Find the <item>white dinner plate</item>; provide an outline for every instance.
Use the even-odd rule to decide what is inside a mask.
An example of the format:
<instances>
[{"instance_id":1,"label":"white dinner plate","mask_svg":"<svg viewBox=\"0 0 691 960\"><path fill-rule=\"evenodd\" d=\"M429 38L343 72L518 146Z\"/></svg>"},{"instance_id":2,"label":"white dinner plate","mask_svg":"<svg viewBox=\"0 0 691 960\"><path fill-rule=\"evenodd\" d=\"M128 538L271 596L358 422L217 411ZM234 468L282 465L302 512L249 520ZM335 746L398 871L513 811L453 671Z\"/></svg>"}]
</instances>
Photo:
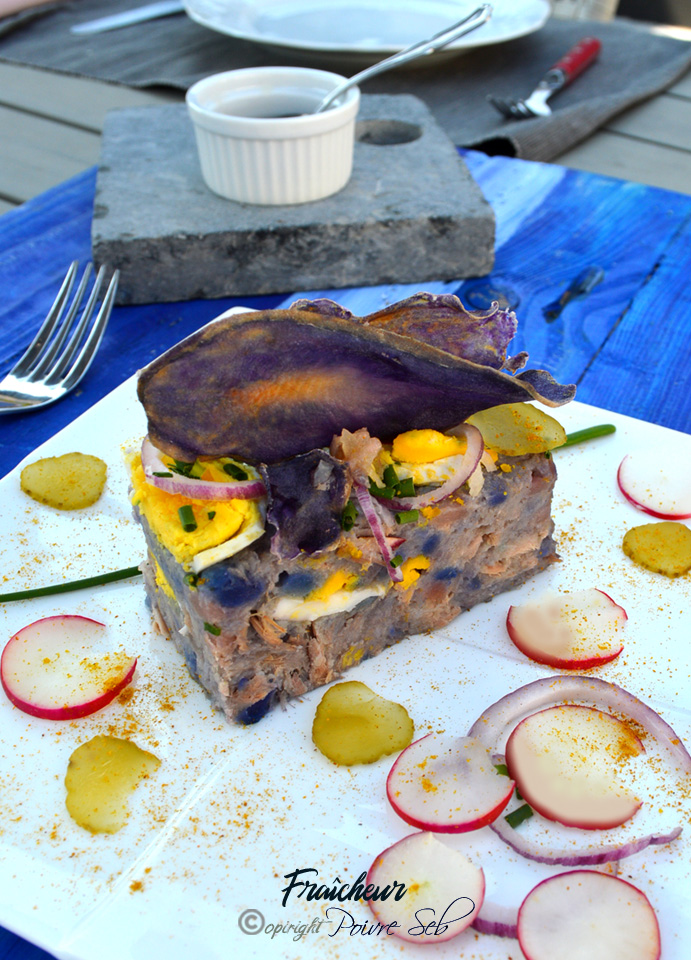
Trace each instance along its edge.
<instances>
[{"instance_id":1,"label":"white dinner plate","mask_svg":"<svg viewBox=\"0 0 691 960\"><path fill-rule=\"evenodd\" d=\"M301 868L316 868L321 883L354 882L384 848L413 831L388 807L383 786L392 759L350 769L331 765L311 744L314 711L324 691L316 690L250 727L233 726L213 711L170 643L153 631L140 579L78 592L0 605L1 636L7 638L28 622L52 614L77 613L107 622L126 650L140 657L132 697L81 720L63 723L38 720L19 711L0 693L0 923L66 960L227 960L231 958L394 958L423 956L418 946L385 936L372 938L323 924L325 904L292 897L282 905L286 874ZM553 506L561 562L520 588L477 607L431 635L409 638L346 674L408 707L419 735L431 729L463 734L488 705L513 689L552 672L525 659L512 645L504 629L507 608L551 589L603 588L628 611L624 653L596 675L621 685L656 708L686 742L691 742L690 576L672 580L636 567L620 550L624 531L647 520L618 494L615 478L618 463L632 447L645 446L653 457L659 444L691 445L691 437L575 402L555 412L569 431L604 421L616 424L617 434L553 454L559 474ZM140 439L146 427L132 378L27 458L79 450L100 456L109 466L107 487L99 503L77 514L55 511L31 501L19 490L19 467L0 482L4 532L0 546L4 591L70 580L138 563L145 545L130 512L121 448ZM137 788L130 801L131 817L115 835L91 835L73 823L66 810L63 781L69 756L77 746L101 732L126 737L161 758L159 770ZM685 832L672 845L645 850L621 863L621 875L643 889L658 912L665 960L686 960L691 933L691 815L688 798L661 797L676 809ZM488 899L514 906L543 876L563 871L523 861L488 829L443 841L469 852L485 869ZM426 948L425 957L504 960L518 955L517 943L467 930L455 939ZM353 923L372 921L365 904L349 902Z\"/></svg>"},{"instance_id":2,"label":"white dinner plate","mask_svg":"<svg viewBox=\"0 0 691 960\"><path fill-rule=\"evenodd\" d=\"M241 0L185 0L186 13L198 23L212 30L281 50L305 54L328 54L374 60L402 49L451 25L473 11L480 4L469 0L329 0L255 0L251 3ZM493 0L493 15L489 22L438 53L431 55L434 59L474 48L518 38L540 29L551 14L549 0ZM432 57L414 61L417 64L428 62Z\"/></svg>"}]
</instances>

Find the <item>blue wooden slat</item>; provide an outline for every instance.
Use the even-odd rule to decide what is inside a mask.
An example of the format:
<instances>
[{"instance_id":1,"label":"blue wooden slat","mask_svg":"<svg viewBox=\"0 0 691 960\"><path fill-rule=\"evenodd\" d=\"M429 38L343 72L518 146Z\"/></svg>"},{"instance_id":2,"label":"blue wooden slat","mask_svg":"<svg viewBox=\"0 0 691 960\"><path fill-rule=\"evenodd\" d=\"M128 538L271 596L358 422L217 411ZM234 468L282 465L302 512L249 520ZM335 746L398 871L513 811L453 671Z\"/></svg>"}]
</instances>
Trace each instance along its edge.
<instances>
[{"instance_id":1,"label":"blue wooden slat","mask_svg":"<svg viewBox=\"0 0 691 960\"><path fill-rule=\"evenodd\" d=\"M643 285L600 352L585 373L579 386L579 398L585 402L597 403L599 398L606 394L609 409L670 426L691 433L691 213L667 248L656 269Z\"/></svg>"},{"instance_id":2,"label":"blue wooden slat","mask_svg":"<svg viewBox=\"0 0 691 960\"><path fill-rule=\"evenodd\" d=\"M626 313L645 279L654 272L665 251L691 212L691 198L658 189L567 169L539 204L530 209L518 228L498 250L490 285L500 292L503 287L518 294L519 332L511 350L529 350L531 366L546 367L561 381L578 383L620 318ZM517 161L497 157L476 159L477 154L467 154L467 160L493 206L498 193L502 192L505 206L512 198L507 192ZM561 297L572 282L592 268L602 272L603 278L585 298L570 301L556 321L548 322L543 311ZM609 392L614 387L603 378L596 393L589 393L590 402L608 407ZM470 280L458 289L463 300L478 284ZM539 172L543 164L523 164ZM520 193L513 198L514 206L521 203ZM484 176L490 166L494 170L491 178ZM645 406L638 415L646 415Z\"/></svg>"}]
</instances>

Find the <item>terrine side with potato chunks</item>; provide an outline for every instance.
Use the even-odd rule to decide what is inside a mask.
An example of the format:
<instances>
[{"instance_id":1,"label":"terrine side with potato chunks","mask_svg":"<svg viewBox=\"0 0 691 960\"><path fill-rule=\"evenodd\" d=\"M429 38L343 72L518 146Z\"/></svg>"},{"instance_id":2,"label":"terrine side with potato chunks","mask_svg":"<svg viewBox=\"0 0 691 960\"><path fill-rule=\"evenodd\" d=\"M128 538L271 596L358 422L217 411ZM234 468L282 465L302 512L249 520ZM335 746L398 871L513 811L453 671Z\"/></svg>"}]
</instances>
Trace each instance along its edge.
<instances>
[{"instance_id":1,"label":"terrine side with potato chunks","mask_svg":"<svg viewBox=\"0 0 691 960\"><path fill-rule=\"evenodd\" d=\"M495 305L488 311L468 313L456 297L422 294L361 319L328 300L299 301L289 309L222 316L163 355L140 374L138 390L148 418L148 437L131 464L133 505L146 537L145 585L156 623L174 642L195 677L230 720L256 723L273 705L329 682L407 635L440 628L467 609L521 583L556 560L550 502L557 471L547 451L564 440L557 423L522 403L535 399L553 407L571 400L576 388L559 384L543 370L521 370L527 355L507 359L506 347L517 329L514 314ZM506 431L483 412L496 409L515 421L524 445L500 439Z\"/></svg>"}]
</instances>

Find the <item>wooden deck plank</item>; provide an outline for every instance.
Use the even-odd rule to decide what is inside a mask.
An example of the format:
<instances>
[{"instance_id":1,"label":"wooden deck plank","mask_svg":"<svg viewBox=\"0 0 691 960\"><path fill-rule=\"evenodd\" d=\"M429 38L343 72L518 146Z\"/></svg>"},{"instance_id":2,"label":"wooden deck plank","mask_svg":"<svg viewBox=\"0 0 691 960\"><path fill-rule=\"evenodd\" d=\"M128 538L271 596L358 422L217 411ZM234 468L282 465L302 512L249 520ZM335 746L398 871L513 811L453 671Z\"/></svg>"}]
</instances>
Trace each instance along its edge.
<instances>
[{"instance_id":1,"label":"wooden deck plank","mask_svg":"<svg viewBox=\"0 0 691 960\"><path fill-rule=\"evenodd\" d=\"M691 98L663 95L647 101L620 114L606 125L607 130L670 147L674 147L691 153Z\"/></svg>"},{"instance_id":2,"label":"wooden deck plank","mask_svg":"<svg viewBox=\"0 0 691 960\"><path fill-rule=\"evenodd\" d=\"M100 135L5 107L0 105L0 128L4 132L0 142L0 197L12 202L20 203L71 177L97 162L100 151Z\"/></svg>"},{"instance_id":3,"label":"wooden deck plank","mask_svg":"<svg viewBox=\"0 0 691 960\"><path fill-rule=\"evenodd\" d=\"M691 195L691 178L689 174L691 159L688 152L616 133L607 131L601 131L582 143L554 159L554 162L575 169L619 178L675 191L684 194Z\"/></svg>"},{"instance_id":4,"label":"wooden deck plank","mask_svg":"<svg viewBox=\"0 0 691 960\"><path fill-rule=\"evenodd\" d=\"M681 96L691 97L691 71L688 71L679 81L669 88L669 93Z\"/></svg>"},{"instance_id":5,"label":"wooden deck plank","mask_svg":"<svg viewBox=\"0 0 691 960\"><path fill-rule=\"evenodd\" d=\"M146 91L110 83L4 63L0 63L0 104L61 121L67 124L96 132L101 132L106 112L111 109L175 102L180 102L184 99L183 94L172 90Z\"/></svg>"}]
</instances>

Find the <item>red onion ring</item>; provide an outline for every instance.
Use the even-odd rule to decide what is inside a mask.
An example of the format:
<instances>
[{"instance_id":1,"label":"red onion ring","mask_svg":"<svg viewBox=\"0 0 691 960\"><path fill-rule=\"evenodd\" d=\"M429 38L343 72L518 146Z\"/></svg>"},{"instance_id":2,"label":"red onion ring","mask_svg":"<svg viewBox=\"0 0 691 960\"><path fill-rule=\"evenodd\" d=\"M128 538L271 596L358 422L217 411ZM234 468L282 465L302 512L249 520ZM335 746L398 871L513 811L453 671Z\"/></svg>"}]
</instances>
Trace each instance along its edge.
<instances>
[{"instance_id":1,"label":"red onion ring","mask_svg":"<svg viewBox=\"0 0 691 960\"><path fill-rule=\"evenodd\" d=\"M390 577L393 582L400 582L404 579L401 570L392 566L391 561L394 555L392 546L389 541L393 538L387 538L381 519L377 511L377 506L372 496L364 485L355 480L353 486L360 506L380 550Z\"/></svg>"},{"instance_id":2,"label":"red onion ring","mask_svg":"<svg viewBox=\"0 0 691 960\"><path fill-rule=\"evenodd\" d=\"M469 424L462 424L454 430L454 436L464 435L467 442L467 449L459 465L442 485L426 493L411 497L398 498L394 501L381 501L397 509L410 510L423 508L446 498L466 482L478 466L484 447L481 433L477 428Z\"/></svg>"},{"instance_id":3,"label":"red onion ring","mask_svg":"<svg viewBox=\"0 0 691 960\"><path fill-rule=\"evenodd\" d=\"M494 935L507 938L517 939L517 929L518 909L499 905L485 899L471 926L479 933Z\"/></svg>"},{"instance_id":4,"label":"red onion ring","mask_svg":"<svg viewBox=\"0 0 691 960\"><path fill-rule=\"evenodd\" d=\"M588 703L600 709L607 707L641 725L666 756L677 772L687 776L691 776L691 757L675 731L651 708L624 689L600 679L586 676L558 676L543 678L526 685L502 698L487 709L471 727L468 736L475 737L492 749L521 718L548 706L566 702ZM633 855L648 846L667 843L679 836L682 827L651 833L620 842L589 843L586 850L576 848L573 841L562 849L545 849L544 845L511 827L502 816L489 825L499 837L520 855L537 862L570 866L593 865L618 860Z\"/></svg>"},{"instance_id":5,"label":"red onion ring","mask_svg":"<svg viewBox=\"0 0 691 960\"><path fill-rule=\"evenodd\" d=\"M243 481L206 481L174 474L168 477L156 476L156 473L171 473L170 468L162 461L160 453L146 437L142 444L141 456L142 464L147 482L168 493L185 495L193 499L221 501L236 499L255 499L264 495L267 491L263 482L260 478Z\"/></svg>"}]
</instances>

